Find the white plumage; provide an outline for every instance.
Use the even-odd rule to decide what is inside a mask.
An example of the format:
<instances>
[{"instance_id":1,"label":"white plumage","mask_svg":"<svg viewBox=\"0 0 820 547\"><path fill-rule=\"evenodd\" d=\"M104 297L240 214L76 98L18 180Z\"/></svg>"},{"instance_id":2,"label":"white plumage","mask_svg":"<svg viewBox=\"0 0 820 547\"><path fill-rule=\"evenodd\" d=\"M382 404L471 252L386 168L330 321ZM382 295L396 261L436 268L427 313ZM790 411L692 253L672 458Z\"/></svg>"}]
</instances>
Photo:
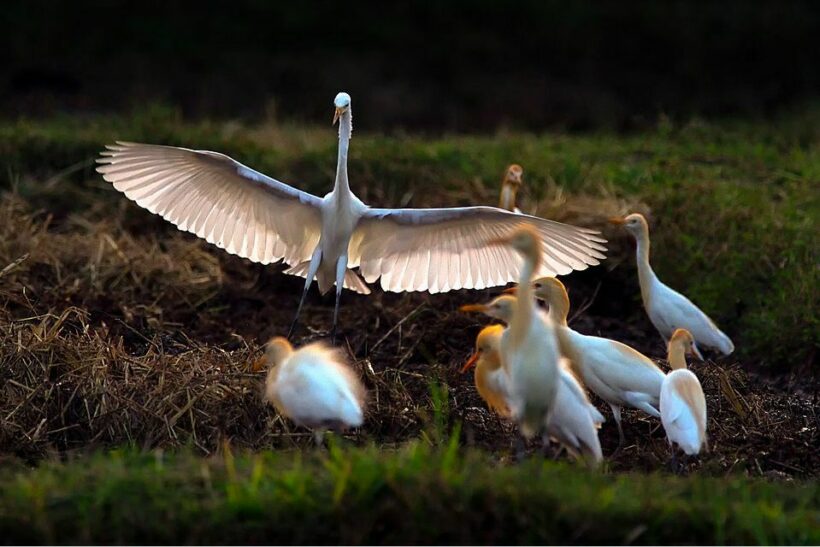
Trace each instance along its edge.
<instances>
[{"instance_id":1,"label":"white plumage","mask_svg":"<svg viewBox=\"0 0 820 547\"><path fill-rule=\"evenodd\" d=\"M340 351L331 348L320 342L312 343L296 350L282 336L269 341L266 351L266 358L270 367L265 383L265 397L279 412L299 425L318 430L330 429L341 430L362 425L363 415L364 388L358 378L345 362Z\"/></svg>"},{"instance_id":2,"label":"white plumage","mask_svg":"<svg viewBox=\"0 0 820 547\"><path fill-rule=\"evenodd\" d=\"M538 235L532 229L522 228L510 236L497 242L507 244L522 255L524 264L521 268L520 294L513 308L508 327L502 335L500 350L501 360L510 377L511 405L512 417L517 423L522 434L528 438L542 433L553 410L559 377L558 362L560 357L553 327L549 319L537 310L530 285L531 276L538 268L540 257Z\"/></svg>"},{"instance_id":3,"label":"white plumage","mask_svg":"<svg viewBox=\"0 0 820 547\"><path fill-rule=\"evenodd\" d=\"M673 369L666 377L662 386L660 401L661 419L671 446L677 445L688 455L697 455L706 441L707 411L705 397L700 383L696 375L687 369L684 354L693 348L692 335L683 329L679 329L673 334L669 344L669 362Z\"/></svg>"},{"instance_id":4,"label":"white plumage","mask_svg":"<svg viewBox=\"0 0 820 547\"><path fill-rule=\"evenodd\" d=\"M658 410L661 388L665 375L650 359L631 347L614 340L582 334L568 327L567 322L569 299L565 288L561 282L553 278L541 278L534 282L536 296L549 304L549 311L563 355L569 358L573 366L586 386L610 405L619 431L621 446L625 440L621 424L621 408L627 406L639 409L655 417L661 417Z\"/></svg>"},{"instance_id":5,"label":"white plumage","mask_svg":"<svg viewBox=\"0 0 820 547\"><path fill-rule=\"evenodd\" d=\"M548 436L561 444L575 457L582 455L595 464L602 460L602 453L597 431L605 419L596 408L590 403L584 390L571 370L567 359L560 359L559 364L559 379L552 413L545 423ZM515 405L512 399L509 375L501 363L500 352L500 344L504 329L501 325L490 325L481 330L476 341L476 351L463 369L463 372L476 362L475 381L478 392L492 410L504 417L510 417L509 408ZM505 308L502 312L489 315L508 323L511 317L510 308ZM515 300L514 296L506 295L500 298ZM485 313L490 310L490 306L485 306Z\"/></svg>"},{"instance_id":6,"label":"white plumage","mask_svg":"<svg viewBox=\"0 0 820 547\"><path fill-rule=\"evenodd\" d=\"M642 215L636 213L623 218L612 219L613 223L623 225L637 240L637 250L636 255L641 293L645 309L651 321L665 341L669 340L674 331L679 328L684 328L692 334L696 343L694 350L696 355L703 359L696 345L715 349L727 356L734 351L734 346L730 338L717 327L709 317L686 297L661 282L651 267L649 260L650 243L648 223Z\"/></svg>"},{"instance_id":7,"label":"white plumage","mask_svg":"<svg viewBox=\"0 0 820 547\"><path fill-rule=\"evenodd\" d=\"M586 393L571 370L571 363L563 357L559 364L560 379L557 390L555 405L552 414L547 422L548 434L564 446L574 455L582 454L592 462L599 463L603 458L602 451L598 435L598 429L605 420L603 416L589 401Z\"/></svg>"},{"instance_id":8,"label":"white plumage","mask_svg":"<svg viewBox=\"0 0 820 547\"><path fill-rule=\"evenodd\" d=\"M118 190L144 208L234 254L265 264L282 260L291 267L286 273L306 277L304 296L315 276L323 293L337 284L337 308L342 286L366 295L370 291L367 284L380 279L383 290L442 292L464 288L482 288L505 284L518 278L519 268L512 249L486 247L487 240L508 235L518 227L529 226L539 234L542 259L538 275L563 274L597 264L605 249L597 232L527 215L517 215L495 207L465 207L434 209L389 209L368 207L351 192L348 181L347 162L352 125L350 96L342 92L335 98L335 119L340 120L337 172L333 191L320 198L262 174L220 153L165 146L121 142L107 147L100 157L98 171ZM358 267L364 280L350 269Z\"/></svg>"}]
</instances>

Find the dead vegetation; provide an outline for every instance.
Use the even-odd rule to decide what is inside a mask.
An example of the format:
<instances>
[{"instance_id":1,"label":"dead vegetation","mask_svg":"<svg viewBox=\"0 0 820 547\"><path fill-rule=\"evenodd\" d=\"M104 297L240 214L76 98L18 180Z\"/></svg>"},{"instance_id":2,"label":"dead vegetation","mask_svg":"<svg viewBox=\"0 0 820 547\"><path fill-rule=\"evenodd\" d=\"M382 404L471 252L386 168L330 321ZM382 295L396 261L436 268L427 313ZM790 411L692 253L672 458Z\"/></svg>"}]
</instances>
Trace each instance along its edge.
<instances>
[{"instance_id":1,"label":"dead vegetation","mask_svg":"<svg viewBox=\"0 0 820 547\"><path fill-rule=\"evenodd\" d=\"M124 444L145 448L190 446L206 454L217 450L224 441L246 448L303 446L311 441L306 432L293 428L263 405L260 395L262 375L249 372L249 365L268 336L283 331L295 307L302 281L225 254L120 201L100 202L98 208L56 216L32 209L28 201L9 192L0 201L0 445L4 453L31 459ZM465 441L507 458L514 432L487 411L472 388L472 379L456 372L470 351L481 320L457 313L459 304L491 297L492 291L454 293L434 296L375 293L367 298L346 293L340 317L345 343L370 392L367 426L352 439L388 447L419 435L435 443L430 432L434 422L448 428L462 421ZM816 399L771 387L730 361L693 365L705 386L710 414L710 453L692 465L712 474L740 471L773 477L816 476L820 461ZM568 277L575 310L586 309L575 319L578 330L605 334L621 339L658 358L664 351L640 313L623 314L635 301L622 295L633 288L604 267ZM668 451L659 422L627 412L626 432L632 444L610 466L617 470L653 470L666 464ZM302 341L323 336L330 321L330 305L313 293L306 309ZM573 208L572 199L548 193L544 205L559 204L566 214L594 209L588 200ZM606 453L613 451L618 435L608 422L600 432ZM602 218L620 211L623 204L599 202ZM435 398L436 385L447 395L445 404Z\"/></svg>"}]
</instances>

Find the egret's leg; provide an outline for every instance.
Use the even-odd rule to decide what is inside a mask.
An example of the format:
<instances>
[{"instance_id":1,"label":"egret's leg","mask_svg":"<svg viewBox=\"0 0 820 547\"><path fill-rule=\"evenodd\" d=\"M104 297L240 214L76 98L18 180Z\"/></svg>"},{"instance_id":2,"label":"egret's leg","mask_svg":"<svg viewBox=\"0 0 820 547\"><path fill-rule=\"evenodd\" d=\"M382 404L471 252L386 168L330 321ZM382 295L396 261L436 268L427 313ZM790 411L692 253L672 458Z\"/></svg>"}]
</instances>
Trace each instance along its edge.
<instances>
[{"instance_id":1,"label":"egret's leg","mask_svg":"<svg viewBox=\"0 0 820 547\"><path fill-rule=\"evenodd\" d=\"M317 247L312 256L306 277L304 289L294 318L288 333L287 338L290 339L298 323L299 316L310 287L320 264L322 255L321 248Z\"/></svg>"},{"instance_id":2,"label":"egret's leg","mask_svg":"<svg viewBox=\"0 0 820 547\"><path fill-rule=\"evenodd\" d=\"M613 453L611 457L614 457L619 454L623 447L625 443L625 436L622 428L621 419L621 407L611 404L610 405L614 419L618 428L619 436L619 443L617 448Z\"/></svg>"},{"instance_id":3,"label":"egret's leg","mask_svg":"<svg viewBox=\"0 0 820 547\"><path fill-rule=\"evenodd\" d=\"M336 296L331 335L331 340L335 345L336 335L338 314L340 303L340 299L343 288L345 275L347 267L348 259L347 255L343 255L339 257L336 266Z\"/></svg>"}]
</instances>

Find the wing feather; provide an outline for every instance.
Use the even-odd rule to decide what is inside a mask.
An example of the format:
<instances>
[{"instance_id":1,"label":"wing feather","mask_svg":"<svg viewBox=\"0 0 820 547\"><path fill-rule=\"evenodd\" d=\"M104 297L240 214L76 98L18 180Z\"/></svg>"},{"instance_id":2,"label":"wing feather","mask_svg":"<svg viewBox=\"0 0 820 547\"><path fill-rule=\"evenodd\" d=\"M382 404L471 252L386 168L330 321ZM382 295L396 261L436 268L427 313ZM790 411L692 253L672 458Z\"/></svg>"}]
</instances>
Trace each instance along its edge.
<instances>
[{"instance_id":1,"label":"wing feather","mask_svg":"<svg viewBox=\"0 0 820 547\"><path fill-rule=\"evenodd\" d=\"M350 267L358 266L366 281L373 282L380 277L383 289L394 292L427 290L432 293L464 288L482 288L500 285L517 280L521 261L507 248L485 245L489 240L507 235L518 226L528 225L536 229L542 237L543 264L537 275L559 275L598 264L605 250L602 239L593 231L527 215L517 214L493 207L467 207L443 209L368 209L360 221L349 248Z\"/></svg>"},{"instance_id":2,"label":"wing feather","mask_svg":"<svg viewBox=\"0 0 820 547\"><path fill-rule=\"evenodd\" d=\"M253 170L222 154L167 146L119 142L101 153L97 170L118 190L141 206L175 224L179 229L190 232L228 251L256 262L268 263L283 259L292 266L308 259L321 234L320 199Z\"/></svg>"}]
</instances>

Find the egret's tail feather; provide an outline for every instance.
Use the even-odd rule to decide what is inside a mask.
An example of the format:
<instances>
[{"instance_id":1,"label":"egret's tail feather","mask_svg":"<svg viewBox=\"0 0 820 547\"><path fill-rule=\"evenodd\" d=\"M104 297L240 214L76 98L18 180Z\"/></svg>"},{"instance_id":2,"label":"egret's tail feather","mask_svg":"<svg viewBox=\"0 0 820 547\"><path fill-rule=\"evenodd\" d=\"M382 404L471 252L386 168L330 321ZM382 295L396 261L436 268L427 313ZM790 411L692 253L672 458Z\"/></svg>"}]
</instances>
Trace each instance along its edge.
<instances>
[{"instance_id":1,"label":"egret's tail feather","mask_svg":"<svg viewBox=\"0 0 820 547\"><path fill-rule=\"evenodd\" d=\"M348 269L345 273L345 276L343 285L345 289L352 290L360 294L367 295L371 293L370 289L356 272ZM302 277L306 277L310 265L310 261L305 261L291 267L283 272L286 274ZM328 284L325 279L319 277L320 286L320 290L323 294L329 290L333 283L332 279Z\"/></svg>"}]
</instances>

